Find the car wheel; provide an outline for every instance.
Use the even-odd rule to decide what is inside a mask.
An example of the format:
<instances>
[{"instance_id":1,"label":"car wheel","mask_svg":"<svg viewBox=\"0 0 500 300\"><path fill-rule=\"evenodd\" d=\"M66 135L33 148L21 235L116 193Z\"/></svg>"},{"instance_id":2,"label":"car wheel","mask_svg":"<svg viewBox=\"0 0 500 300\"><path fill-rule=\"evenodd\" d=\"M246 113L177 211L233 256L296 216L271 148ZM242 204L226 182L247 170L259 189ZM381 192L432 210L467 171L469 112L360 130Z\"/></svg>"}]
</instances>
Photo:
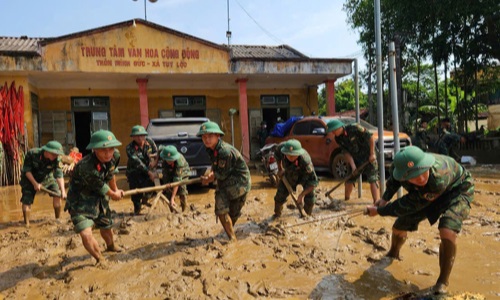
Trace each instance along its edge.
<instances>
[{"instance_id":1,"label":"car wheel","mask_svg":"<svg viewBox=\"0 0 500 300\"><path fill-rule=\"evenodd\" d=\"M342 179L347 177L351 172L351 168L350 166L347 162L344 155L345 154L339 153L333 158L331 166L331 171L335 179Z\"/></svg>"}]
</instances>

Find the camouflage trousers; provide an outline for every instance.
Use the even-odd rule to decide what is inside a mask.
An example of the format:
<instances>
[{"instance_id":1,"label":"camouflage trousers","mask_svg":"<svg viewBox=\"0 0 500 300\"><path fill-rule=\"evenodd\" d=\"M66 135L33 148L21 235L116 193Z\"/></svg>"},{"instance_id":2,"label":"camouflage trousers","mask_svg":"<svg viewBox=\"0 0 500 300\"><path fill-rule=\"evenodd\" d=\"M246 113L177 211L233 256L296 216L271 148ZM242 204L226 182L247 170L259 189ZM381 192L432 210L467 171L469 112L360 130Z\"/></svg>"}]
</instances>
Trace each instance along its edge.
<instances>
[{"instance_id":1,"label":"camouflage trousers","mask_svg":"<svg viewBox=\"0 0 500 300\"><path fill-rule=\"evenodd\" d=\"M461 231L463 221L468 218L471 207L470 203L473 201L474 191L474 186L471 175L467 173L461 186L449 192L442 195L426 208L420 211L404 216L398 217L393 226L396 229L406 231L416 231L420 222L427 218L432 226L438 219L439 222L438 228L446 228L458 233Z\"/></svg>"},{"instance_id":2,"label":"camouflage trousers","mask_svg":"<svg viewBox=\"0 0 500 300\"><path fill-rule=\"evenodd\" d=\"M378 182L379 180L378 163L376 159L375 161L367 165L363 170L362 175L366 176L366 181L370 183ZM358 180L358 176L347 181L350 183L354 184ZM361 165L363 163L356 163L357 167Z\"/></svg>"},{"instance_id":3,"label":"camouflage trousers","mask_svg":"<svg viewBox=\"0 0 500 300\"><path fill-rule=\"evenodd\" d=\"M283 181L280 181L274 199L275 203L281 205L285 204L289 195L289 193ZM306 212L311 212L314 205L316 200L314 190L307 194L304 198L304 208ZM291 186L293 190L295 190L298 184L298 183L289 180Z\"/></svg>"},{"instance_id":4,"label":"camouflage trousers","mask_svg":"<svg viewBox=\"0 0 500 300\"><path fill-rule=\"evenodd\" d=\"M232 199L230 199L222 193L220 191L216 191L215 196L215 213L217 216L225 214L229 214L234 224L241 215L241 211L246 202L247 194L246 193L239 197Z\"/></svg>"},{"instance_id":5,"label":"camouflage trousers","mask_svg":"<svg viewBox=\"0 0 500 300\"><path fill-rule=\"evenodd\" d=\"M134 176L132 175L128 175L127 177L130 189L152 187L154 186L154 182L149 179L149 177L140 176L138 175ZM131 199L134 205L134 209L138 209L140 210L142 204L141 203L142 199L148 199L154 196L154 192L150 192L148 193L142 193L136 194L131 196Z\"/></svg>"},{"instance_id":6,"label":"camouflage trousers","mask_svg":"<svg viewBox=\"0 0 500 300\"><path fill-rule=\"evenodd\" d=\"M22 194L22 198L21 196L20 202L25 205L31 205L34 203L34 199L36 192L33 186L26 177L22 176L20 183ZM45 177L45 178L41 183L41 185L50 190L56 193L60 194L60 190L58 184L54 178L50 173L50 175Z\"/></svg>"},{"instance_id":7,"label":"camouflage trousers","mask_svg":"<svg viewBox=\"0 0 500 300\"><path fill-rule=\"evenodd\" d=\"M113 224L113 220L109 206L109 201L106 199L99 199L98 202L96 214L92 214L73 210L69 209L70 214L72 223L73 223L75 232L79 233L85 229L91 227L98 229L110 229Z\"/></svg>"}]
</instances>

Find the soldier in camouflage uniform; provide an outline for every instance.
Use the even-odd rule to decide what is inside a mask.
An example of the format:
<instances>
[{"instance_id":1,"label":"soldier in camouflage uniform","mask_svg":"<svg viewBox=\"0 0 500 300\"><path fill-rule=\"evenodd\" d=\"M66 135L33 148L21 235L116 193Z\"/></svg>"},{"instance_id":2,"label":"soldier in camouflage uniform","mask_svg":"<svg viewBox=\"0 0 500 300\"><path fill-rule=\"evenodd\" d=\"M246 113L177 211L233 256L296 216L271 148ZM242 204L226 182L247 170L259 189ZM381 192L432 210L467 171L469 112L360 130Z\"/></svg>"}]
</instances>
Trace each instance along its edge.
<instances>
[{"instance_id":1,"label":"soldier in camouflage uniform","mask_svg":"<svg viewBox=\"0 0 500 300\"><path fill-rule=\"evenodd\" d=\"M24 220L27 227L29 227L31 207L33 203L36 192L40 191L42 186L56 193L61 195L61 197L53 197L53 206L56 220L60 218L61 208L61 198L66 198L66 194L62 169L62 163L59 156L64 154L62 146L58 141L50 141L41 148L30 149L26 155L22 170L20 183L22 194L21 200Z\"/></svg>"},{"instance_id":2,"label":"soldier in camouflage uniform","mask_svg":"<svg viewBox=\"0 0 500 300\"><path fill-rule=\"evenodd\" d=\"M334 119L327 123L327 133L332 132L334 133L336 142L340 146L344 153L347 161L350 165L353 172L360 165L367 161L371 162L364 169L362 173L367 176L367 180L370 184L370 188L374 204L379 198L379 194L378 183L379 179L378 170L378 166L375 149L375 140L372 134L358 123L346 125L338 119ZM357 178L354 178L345 183L345 200L349 200Z\"/></svg>"},{"instance_id":3,"label":"soldier in camouflage uniform","mask_svg":"<svg viewBox=\"0 0 500 300\"><path fill-rule=\"evenodd\" d=\"M458 162L460 162L461 157L456 151L457 146L458 148L459 143L466 143L466 138L458 134L449 132L444 130L438 140L437 145L437 150L439 154L450 156Z\"/></svg>"},{"instance_id":4,"label":"soldier in camouflage uniform","mask_svg":"<svg viewBox=\"0 0 500 300\"><path fill-rule=\"evenodd\" d=\"M225 134L220 129L217 123L209 121L201 125L197 136L201 136L212 163L212 169L209 175L202 177L202 184L208 184L217 179L215 195L215 213L218 217L226 233L231 240L236 240L236 236L234 232L233 226L237 221L241 214L241 210L245 203L248 192L250 191L251 183L250 173L247 165L239 151L229 144L219 138Z\"/></svg>"},{"instance_id":5,"label":"soldier in camouflage uniform","mask_svg":"<svg viewBox=\"0 0 500 300\"><path fill-rule=\"evenodd\" d=\"M85 156L75 167L73 175L70 181L67 203L65 209L69 211L74 227L75 232L79 234L86 250L96 259L97 263L102 262L104 258L101 253L99 245L92 233L93 227L100 229L100 233L106 244L106 251L120 252L121 250L114 242L112 229L113 221L109 204L108 196L113 200L120 200L123 196L123 190L117 188L115 175L118 171L117 167L120 159L120 153L114 148L121 145L112 132L105 130L100 130L93 134L87 149L92 150L91 154Z\"/></svg>"},{"instance_id":6,"label":"soldier in camouflage uniform","mask_svg":"<svg viewBox=\"0 0 500 300\"><path fill-rule=\"evenodd\" d=\"M390 170L391 175L387 182L387 188L382 198L376 202L375 206L367 207L370 216L380 215L397 217L393 227L391 246L387 256L399 259L399 252L407 237L407 231L417 231L419 223L427 218L432 226L439 219L439 232L441 240L439 251L440 274L432 291L438 294L445 293L456 254L456 243L457 235L460 231L464 220L468 217L473 199L474 193L474 185L473 180L469 172L451 158L443 155L425 153L417 147L411 146L403 149L396 155ZM393 196L401 186L408 190L407 194L393 202L389 202Z\"/></svg>"},{"instance_id":7,"label":"soldier in camouflage uniform","mask_svg":"<svg viewBox=\"0 0 500 300\"><path fill-rule=\"evenodd\" d=\"M189 174L190 168L188 163L182 154L178 152L175 146L169 145L161 150L160 156L164 161L162 164L162 184L165 184L185 180L189 178ZM176 186L170 190L166 191L167 196L170 200L170 204L174 207L176 206L175 201L176 195L179 195L181 206L183 213L186 209L187 205L187 199L188 191L186 185Z\"/></svg>"},{"instance_id":8,"label":"soldier in camouflage uniform","mask_svg":"<svg viewBox=\"0 0 500 300\"><path fill-rule=\"evenodd\" d=\"M137 125L133 127L130 135L134 140L126 146L126 151L128 158L126 174L130 189L151 187L154 186L155 173L153 171L157 163L157 147L153 140L147 137L147 133L143 126ZM142 208L142 204L146 204L152 193L142 193L130 196L134 207L134 214L139 215Z\"/></svg>"},{"instance_id":9,"label":"soldier in camouflage uniform","mask_svg":"<svg viewBox=\"0 0 500 300\"><path fill-rule=\"evenodd\" d=\"M425 152L427 152L428 148L429 136L428 138L427 132L428 122L424 120L421 120L420 125L415 135L415 146L417 146Z\"/></svg>"},{"instance_id":10,"label":"soldier in camouflage uniform","mask_svg":"<svg viewBox=\"0 0 500 300\"><path fill-rule=\"evenodd\" d=\"M311 216L315 201L314 189L319 183L310 157L307 151L303 149L300 142L294 138L279 144L275 153L278 163L279 169L279 173L287 179L291 187L295 190L299 184L303 187L303 191L297 196L297 203L304 206L304 211ZM289 192L284 183L280 180L274 200L275 205L273 218L277 218L281 216L284 204L289 196Z\"/></svg>"}]
</instances>

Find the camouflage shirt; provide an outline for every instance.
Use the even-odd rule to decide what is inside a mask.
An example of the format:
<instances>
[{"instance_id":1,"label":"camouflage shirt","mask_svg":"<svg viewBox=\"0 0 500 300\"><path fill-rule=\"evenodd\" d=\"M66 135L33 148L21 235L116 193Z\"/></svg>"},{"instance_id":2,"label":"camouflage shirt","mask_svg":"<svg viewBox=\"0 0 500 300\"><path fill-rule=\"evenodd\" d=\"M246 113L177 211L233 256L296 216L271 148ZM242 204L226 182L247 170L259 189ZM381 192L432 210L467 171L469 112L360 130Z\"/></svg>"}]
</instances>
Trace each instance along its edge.
<instances>
[{"instance_id":1,"label":"camouflage shirt","mask_svg":"<svg viewBox=\"0 0 500 300\"><path fill-rule=\"evenodd\" d=\"M217 181L217 190L224 191L229 199L234 199L242 196L250 190L251 184L250 172L247 165L239 151L237 150L231 145L221 140L219 140L214 150L208 148L206 149L212 162L212 170Z\"/></svg>"},{"instance_id":2,"label":"camouflage shirt","mask_svg":"<svg viewBox=\"0 0 500 300\"><path fill-rule=\"evenodd\" d=\"M167 183L180 181L189 177L190 168L188 163L182 154L180 154L180 157L175 161L173 166L169 165L167 161L164 160L162 163L162 167L163 181Z\"/></svg>"},{"instance_id":3,"label":"camouflage shirt","mask_svg":"<svg viewBox=\"0 0 500 300\"><path fill-rule=\"evenodd\" d=\"M429 170L429 178L427 184L421 188L406 181L402 182L395 180L391 175L387 181L386 190L382 197L383 200L389 201L401 186L409 192L396 201L388 203L385 207L378 207L377 211L382 216L404 216L422 210L426 208L436 201L457 201L457 199L452 197L441 197L452 191L457 191L469 195L472 200L474 186L469 172L464 169L461 165L451 158L446 156L435 154L428 154L435 156L435 162ZM393 164L389 172L393 174L394 168Z\"/></svg>"},{"instance_id":4,"label":"camouflage shirt","mask_svg":"<svg viewBox=\"0 0 500 300\"><path fill-rule=\"evenodd\" d=\"M40 148L35 148L28 151L26 155L22 170L21 179L23 182L27 180L26 175L27 172L31 172L35 180L40 183L49 175L52 174L56 178L63 178L62 163L59 155L53 162L44 157L44 150Z\"/></svg>"},{"instance_id":5,"label":"camouflage shirt","mask_svg":"<svg viewBox=\"0 0 500 300\"><path fill-rule=\"evenodd\" d=\"M100 163L94 152L85 156L81 161L76 164L69 186L66 208L75 212L87 214L91 216L97 217L98 211L98 205L103 201L107 202L106 195L110 189L108 183L118 171L117 167L120 159L120 154L118 150L115 150L112 160L106 163Z\"/></svg>"},{"instance_id":6,"label":"camouflage shirt","mask_svg":"<svg viewBox=\"0 0 500 300\"><path fill-rule=\"evenodd\" d=\"M358 166L368 160L370 153L370 140L373 134L360 125L356 123L345 126L343 134L335 138L336 142L340 146L342 150L348 152L352 156L355 163Z\"/></svg>"},{"instance_id":7,"label":"camouflage shirt","mask_svg":"<svg viewBox=\"0 0 500 300\"><path fill-rule=\"evenodd\" d=\"M299 156L294 162L289 161L286 157L281 151L281 146L282 148L284 141L278 145L275 154L276 159L282 164L284 171L284 175L293 185L300 184L305 188L311 186L317 187L319 183L318 177L315 172L310 156L306 150L304 154Z\"/></svg>"},{"instance_id":8,"label":"camouflage shirt","mask_svg":"<svg viewBox=\"0 0 500 300\"><path fill-rule=\"evenodd\" d=\"M132 173L134 176L138 175L142 175L147 176L149 169L149 165L151 161L150 155L158 152L156 144L150 138L146 138L144 146L141 148L133 141L126 146L126 151L128 158L126 174L128 178Z\"/></svg>"},{"instance_id":9,"label":"camouflage shirt","mask_svg":"<svg viewBox=\"0 0 500 300\"><path fill-rule=\"evenodd\" d=\"M428 147L429 138L427 134L427 130L425 128L421 127L419 128L418 129L415 138L415 146L417 146L424 151L427 151Z\"/></svg>"}]
</instances>

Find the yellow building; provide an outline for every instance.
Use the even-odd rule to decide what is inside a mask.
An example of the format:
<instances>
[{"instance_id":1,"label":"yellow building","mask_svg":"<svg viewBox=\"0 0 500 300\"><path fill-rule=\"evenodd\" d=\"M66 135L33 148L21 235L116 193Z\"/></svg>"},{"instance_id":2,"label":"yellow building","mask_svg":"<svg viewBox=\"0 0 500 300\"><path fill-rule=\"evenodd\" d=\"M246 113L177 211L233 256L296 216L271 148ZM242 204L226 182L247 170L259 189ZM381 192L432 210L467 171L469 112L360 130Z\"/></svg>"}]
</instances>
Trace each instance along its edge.
<instances>
[{"instance_id":1,"label":"yellow building","mask_svg":"<svg viewBox=\"0 0 500 300\"><path fill-rule=\"evenodd\" d=\"M102 128L112 130L123 145L119 150L123 153L128 142L131 127L137 124L147 125L149 118L205 116L220 124L227 142L233 141L247 159L258 150L258 145L253 139L262 119L273 125L279 117L285 120L294 115L309 115L318 111L317 86L326 82L328 101L328 112L335 113L333 85L336 79L352 73L352 59L324 59L310 58L286 45L278 46L220 45L140 19L123 22L54 38L0 37L0 84L15 82L24 92L24 120L27 130L29 147L37 147L53 139L58 140L69 149L74 146L84 150L89 141L91 132ZM230 116L229 109L237 109L237 114ZM126 164L126 156L122 156L121 165ZM231 117L234 124L234 134L231 130Z\"/></svg>"}]
</instances>

